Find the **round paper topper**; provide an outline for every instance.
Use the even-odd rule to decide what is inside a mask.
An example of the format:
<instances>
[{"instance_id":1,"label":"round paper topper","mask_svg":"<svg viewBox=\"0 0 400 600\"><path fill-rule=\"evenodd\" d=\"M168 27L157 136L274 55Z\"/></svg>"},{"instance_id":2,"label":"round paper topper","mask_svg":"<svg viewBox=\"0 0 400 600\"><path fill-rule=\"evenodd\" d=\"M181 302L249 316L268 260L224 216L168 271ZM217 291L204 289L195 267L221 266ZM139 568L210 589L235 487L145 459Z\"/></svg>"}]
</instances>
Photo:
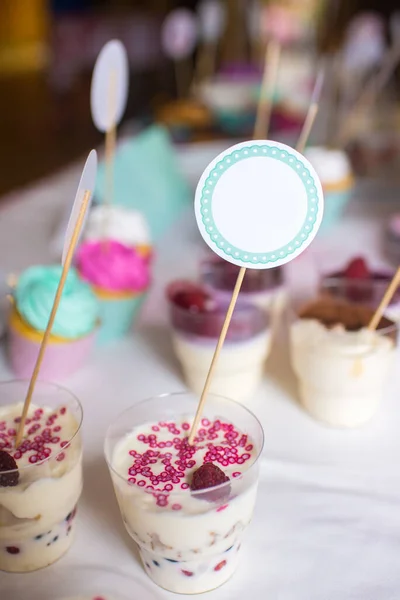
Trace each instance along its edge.
<instances>
[{"instance_id":1,"label":"round paper topper","mask_svg":"<svg viewBox=\"0 0 400 600\"><path fill-rule=\"evenodd\" d=\"M171 58L175 60L179 60L188 57L193 51L197 42L198 32L198 26L196 17L194 13L188 9L182 8L171 11L164 21L162 29L162 45L166 54Z\"/></svg>"},{"instance_id":2,"label":"round paper topper","mask_svg":"<svg viewBox=\"0 0 400 600\"><path fill-rule=\"evenodd\" d=\"M65 235L62 255L61 264L64 265L77 220L80 212L83 199L86 191L91 191L91 196L86 211L84 221L81 228L81 233L83 232L86 220L93 197L93 192L95 187L97 171L97 154L95 150L91 150L89 154L83 169L71 211Z\"/></svg>"},{"instance_id":3,"label":"round paper topper","mask_svg":"<svg viewBox=\"0 0 400 600\"><path fill-rule=\"evenodd\" d=\"M222 4L221 0L203 0L198 7L198 12L201 36L206 42L213 43L219 40L222 34L225 25L226 15L225 5Z\"/></svg>"},{"instance_id":4,"label":"round paper topper","mask_svg":"<svg viewBox=\"0 0 400 600\"><path fill-rule=\"evenodd\" d=\"M129 68L128 59L124 45L119 40L112 40L103 47L98 56L93 73L91 87L91 109L93 121L97 129L102 132L106 132L112 127L119 124L125 110L128 96Z\"/></svg>"},{"instance_id":5,"label":"round paper topper","mask_svg":"<svg viewBox=\"0 0 400 600\"><path fill-rule=\"evenodd\" d=\"M309 162L293 148L277 142L260 140L243 142L229 148L214 159L205 170L197 186L195 197L195 215L201 235L214 252L231 263L248 268L263 269L279 266L292 260L306 249L315 236L321 223L323 212L323 196L321 184L315 171Z\"/></svg>"}]
</instances>

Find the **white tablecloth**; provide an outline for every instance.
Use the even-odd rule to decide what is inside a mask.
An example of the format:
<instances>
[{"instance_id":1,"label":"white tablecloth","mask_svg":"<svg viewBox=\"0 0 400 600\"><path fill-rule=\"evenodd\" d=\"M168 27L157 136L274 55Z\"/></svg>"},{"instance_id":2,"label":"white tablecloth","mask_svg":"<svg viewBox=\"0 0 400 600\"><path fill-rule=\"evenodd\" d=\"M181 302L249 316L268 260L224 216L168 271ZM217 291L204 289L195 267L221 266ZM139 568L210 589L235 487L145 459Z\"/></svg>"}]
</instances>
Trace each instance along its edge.
<instances>
[{"instance_id":1,"label":"white tablecloth","mask_svg":"<svg viewBox=\"0 0 400 600\"><path fill-rule=\"evenodd\" d=\"M261 419L266 436L257 509L243 547L241 568L229 583L208 595L209 599L300 600L400 600L400 480L398 464L400 455L400 373L393 374L380 412L370 424L356 431L333 430L320 425L304 413L296 402L296 388L282 334L268 362L265 383L248 405ZM184 389L168 338L163 290L166 281L176 276L195 276L198 257L204 250L195 226L192 211L187 212L162 241L158 249L154 275L155 284L145 308L141 323L134 335L115 345L97 349L91 361L81 372L63 383L79 396L84 405L85 485L79 512L79 528L76 540L68 555L48 569L28 575L0 575L0 600L53 600L81 593L111 593L123 600L146 600L175 597L153 585L142 570L122 524L102 452L104 433L109 423L121 410L150 395ZM389 213L396 209L397 189L366 184L359 187L356 199L352 201L340 226L325 237L318 237L308 251L288 268L290 285L296 292L316 284L318 270L338 266L354 253L366 255L377 266L384 264L381 248L382 224ZM0 268L18 270L34 262L49 261L48 244L54 225L73 194L80 167L74 167L31 189L15 194L0 209ZM183 163L194 181L208 161L220 149L215 145L182 152ZM1 355L0 378L5 379L11 376Z\"/></svg>"}]
</instances>

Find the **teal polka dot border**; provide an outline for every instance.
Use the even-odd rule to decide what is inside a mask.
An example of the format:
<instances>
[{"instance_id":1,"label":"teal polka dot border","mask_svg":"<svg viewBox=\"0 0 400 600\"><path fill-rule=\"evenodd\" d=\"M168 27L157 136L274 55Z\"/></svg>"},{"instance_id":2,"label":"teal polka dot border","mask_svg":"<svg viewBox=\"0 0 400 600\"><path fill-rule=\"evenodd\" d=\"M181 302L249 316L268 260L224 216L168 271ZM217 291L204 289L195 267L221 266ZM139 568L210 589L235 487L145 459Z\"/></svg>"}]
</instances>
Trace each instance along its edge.
<instances>
[{"instance_id":1,"label":"teal polka dot border","mask_svg":"<svg viewBox=\"0 0 400 600\"><path fill-rule=\"evenodd\" d=\"M283 260L301 248L305 244L312 233L320 210L318 190L313 176L305 164L297 156L277 146L263 145L250 145L235 150L218 162L210 172L203 186L200 199L200 211L205 231L211 242L217 246L222 252L236 261L256 265L265 265ZM302 226L297 235L288 243L272 252L262 253L250 253L231 244L219 231L213 218L212 203L213 192L221 176L231 167L241 161L255 156L272 158L288 165L301 179L307 194L307 213Z\"/></svg>"}]
</instances>

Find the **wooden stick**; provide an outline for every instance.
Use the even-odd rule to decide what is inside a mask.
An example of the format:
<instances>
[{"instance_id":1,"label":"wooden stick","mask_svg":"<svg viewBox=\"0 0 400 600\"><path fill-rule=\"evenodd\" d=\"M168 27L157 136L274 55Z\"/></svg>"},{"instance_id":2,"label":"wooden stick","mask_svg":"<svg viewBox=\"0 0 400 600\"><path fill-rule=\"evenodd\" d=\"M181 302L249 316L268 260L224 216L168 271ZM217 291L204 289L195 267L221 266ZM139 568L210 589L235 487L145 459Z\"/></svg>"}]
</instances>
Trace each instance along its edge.
<instances>
[{"instance_id":1,"label":"wooden stick","mask_svg":"<svg viewBox=\"0 0 400 600\"><path fill-rule=\"evenodd\" d=\"M343 121L341 126L337 135L337 143L343 145L348 142L349 139L354 133L351 126L351 122L358 110L363 110L374 103L378 95L388 82L400 60L400 42L397 42L388 50L384 58L380 69L377 74L373 75L362 90L357 100Z\"/></svg>"},{"instance_id":2,"label":"wooden stick","mask_svg":"<svg viewBox=\"0 0 400 600\"><path fill-rule=\"evenodd\" d=\"M277 41L271 40L268 44L266 52L263 76L254 131L254 139L264 139L268 133L269 129L273 102L273 96L275 89L280 58L280 46Z\"/></svg>"},{"instance_id":3,"label":"wooden stick","mask_svg":"<svg viewBox=\"0 0 400 600\"><path fill-rule=\"evenodd\" d=\"M181 100L187 97L189 90L191 86L192 72L190 63L188 58L184 58L179 60L174 60L175 74L177 93L178 99Z\"/></svg>"},{"instance_id":4,"label":"wooden stick","mask_svg":"<svg viewBox=\"0 0 400 600\"><path fill-rule=\"evenodd\" d=\"M381 319L393 296L400 284L400 266L396 272L385 293L370 322L367 328L371 331L374 331L378 326Z\"/></svg>"},{"instance_id":5,"label":"wooden stick","mask_svg":"<svg viewBox=\"0 0 400 600\"><path fill-rule=\"evenodd\" d=\"M28 389L24 404L23 410L16 437L16 447L18 448L22 440L25 423L36 382L37 381L44 355L51 333L55 318L61 298L63 290L71 264L75 248L77 244L87 208L91 195L91 191L86 191L83 198L74 231L73 232L57 289L54 301L46 329L44 334Z\"/></svg>"},{"instance_id":6,"label":"wooden stick","mask_svg":"<svg viewBox=\"0 0 400 600\"><path fill-rule=\"evenodd\" d=\"M200 84L204 81L210 79L214 74L216 69L216 65L218 46L218 42L207 42L199 49L196 67L195 82L196 84Z\"/></svg>"},{"instance_id":7,"label":"wooden stick","mask_svg":"<svg viewBox=\"0 0 400 600\"><path fill-rule=\"evenodd\" d=\"M325 70L321 69L318 74L312 95L310 105L301 131L296 147L297 151L303 152L307 143L315 121L317 115L319 110L319 102L323 84L324 78L324 71Z\"/></svg>"},{"instance_id":8,"label":"wooden stick","mask_svg":"<svg viewBox=\"0 0 400 600\"><path fill-rule=\"evenodd\" d=\"M216 367L220 352L224 343L236 303L246 271L246 267L241 267L239 272L225 319L223 325L222 329L213 357L207 376L204 388L200 399L195 417L188 440L190 445L192 445L195 437L205 403Z\"/></svg>"},{"instance_id":9,"label":"wooden stick","mask_svg":"<svg viewBox=\"0 0 400 600\"><path fill-rule=\"evenodd\" d=\"M207 376L196 413L189 436L188 442L192 446L203 410L204 405L209 391L219 356L221 350L223 346L238 297L246 271L246 267L241 267L236 281L232 296L212 360ZM268 134L270 119L271 105L266 111L260 109L260 105L263 104L263 100L272 100L272 96L276 82L280 52L280 45L272 41L268 46L265 58L266 62L270 61L272 65L268 75L265 67L262 88L268 91L267 98L264 92L260 95L256 122L253 135L253 139L261 139ZM270 106L271 102L267 102Z\"/></svg>"}]
</instances>

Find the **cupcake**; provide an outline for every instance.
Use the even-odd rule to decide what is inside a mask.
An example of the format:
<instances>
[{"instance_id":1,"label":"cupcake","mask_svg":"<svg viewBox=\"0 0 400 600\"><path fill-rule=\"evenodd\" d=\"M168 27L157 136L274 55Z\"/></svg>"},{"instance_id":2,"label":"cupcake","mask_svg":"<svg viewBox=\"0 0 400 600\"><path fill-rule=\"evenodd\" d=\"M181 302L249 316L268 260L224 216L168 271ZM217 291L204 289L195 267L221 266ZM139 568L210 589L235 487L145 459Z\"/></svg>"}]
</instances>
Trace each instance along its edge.
<instances>
[{"instance_id":1,"label":"cupcake","mask_svg":"<svg viewBox=\"0 0 400 600\"><path fill-rule=\"evenodd\" d=\"M354 257L343 269L326 274L321 281L321 291L325 294L340 300L351 302L361 302L369 306L376 307L384 296L386 290L394 276L394 273L387 270L372 269L362 257ZM394 294L389 305L384 314L390 319L396 321L400 321L400 290L397 290Z\"/></svg>"},{"instance_id":2,"label":"cupcake","mask_svg":"<svg viewBox=\"0 0 400 600\"><path fill-rule=\"evenodd\" d=\"M41 378L52 380L69 375L79 369L88 357L94 343L98 327L99 311L99 304L89 285L79 279L75 269L71 269L67 278L41 368ZM62 266L36 266L28 269L19 278L15 288L13 305L8 318L8 354L11 367L18 378L30 378L36 362L44 331L46 329L61 275Z\"/></svg>"},{"instance_id":3,"label":"cupcake","mask_svg":"<svg viewBox=\"0 0 400 600\"><path fill-rule=\"evenodd\" d=\"M91 284L92 288L100 302L100 316L101 324L98 338L100 342L108 342L124 336L128 331L142 303L150 282L149 265L148 261L140 255L138 251L114 240L84 242L78 250L76 259L77 269L82 279Z\"/></svg>"},{"instance_id":4,"label":"cupcake","mask_svg":"<svg viewBox=\"0 0 400 600\"><path fill-rule=\"evenodd\" d=\"M100 204L95 206L91 209L85 230L85 239L89 241L99 241L105 238L117 241L127 246L135 248L143 257L150 257L152 252L150 233L148 224L142 213L138 211L115 205Z\"/></svg>"},{"instance_id":5,"label":"cupcake","mask_svg":"<svg viewBox=\"0 0 400 600\"><path fill-rule=\"evenodd\" d=\"M349 160L345 152L341 150L322 147L309 147L304 154L316 171L321 181L324 194L324 215L320 230L326 229L338 221L350 197L353 187L353 176Z\"/></svg>"}]
</instances>

